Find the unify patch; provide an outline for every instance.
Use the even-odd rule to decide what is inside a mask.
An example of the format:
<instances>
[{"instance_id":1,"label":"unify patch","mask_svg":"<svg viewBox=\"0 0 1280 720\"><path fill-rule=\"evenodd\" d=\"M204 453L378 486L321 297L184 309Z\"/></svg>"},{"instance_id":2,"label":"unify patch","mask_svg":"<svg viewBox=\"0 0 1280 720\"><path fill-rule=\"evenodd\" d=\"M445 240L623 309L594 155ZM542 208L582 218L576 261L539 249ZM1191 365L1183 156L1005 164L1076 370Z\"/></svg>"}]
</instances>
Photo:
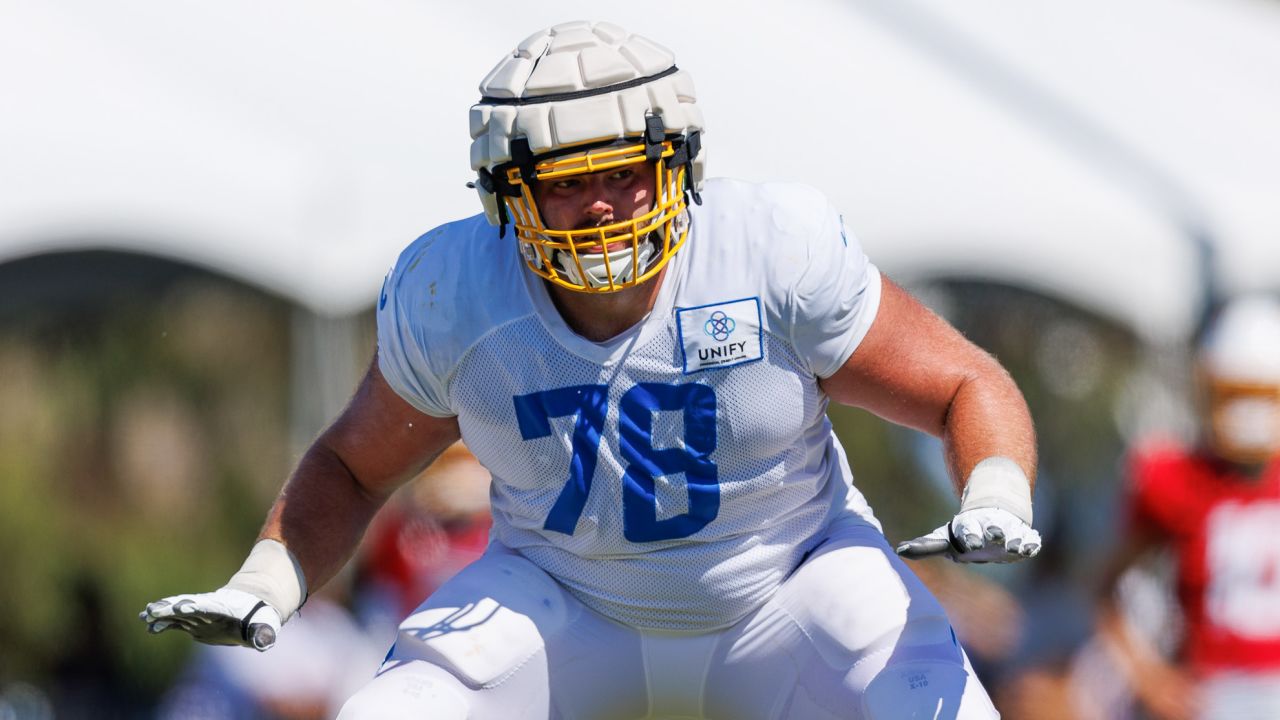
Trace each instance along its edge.
<instances>
[{"instance_id":1,"label":"unify patch","mask_svg":"<svg viewBox=\"0 0 1280 720\"><path fill-rule=\"evenodd\" d=\"M677 308L677 321L680 344L683 356L683 372L688 374L704 370L722 368L763 359L762 328L759 299L754 297L690 308Z\"/></svg>"}]
</instances>

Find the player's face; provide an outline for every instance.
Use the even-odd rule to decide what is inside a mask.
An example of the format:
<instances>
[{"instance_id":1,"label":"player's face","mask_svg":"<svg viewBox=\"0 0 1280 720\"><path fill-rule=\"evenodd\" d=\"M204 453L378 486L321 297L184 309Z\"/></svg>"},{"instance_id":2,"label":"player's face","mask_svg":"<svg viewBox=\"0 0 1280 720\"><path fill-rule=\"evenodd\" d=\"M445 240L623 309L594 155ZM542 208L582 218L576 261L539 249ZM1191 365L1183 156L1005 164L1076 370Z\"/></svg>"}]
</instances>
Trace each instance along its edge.
<instances>
[{"instance_id":1,"label":"player's face","mask_svg":"<svg viewBox=\"0 0 1280 720\"><path fill-rule=\"evenodd\" d=\"M589 174L546 180L535 180L531 189L546 227L552 230L572 230L593 228L639 217L653 209L656 181L656 171L653 163L644 162Z\"/></svg>"},{"instance_id":2,"label":"player's face","mask_svg":"<svg viewBox=\"0 0 1280 720\"><path fill-rule=\"evenodd\" d=\"M1220 380L1207 382L1208 437L1211 447L1220 457L1239 464L1250 465L1265 463L1280 453L1280 393L1274 385L1232 382Z\"/></svg>"}]
</instances>

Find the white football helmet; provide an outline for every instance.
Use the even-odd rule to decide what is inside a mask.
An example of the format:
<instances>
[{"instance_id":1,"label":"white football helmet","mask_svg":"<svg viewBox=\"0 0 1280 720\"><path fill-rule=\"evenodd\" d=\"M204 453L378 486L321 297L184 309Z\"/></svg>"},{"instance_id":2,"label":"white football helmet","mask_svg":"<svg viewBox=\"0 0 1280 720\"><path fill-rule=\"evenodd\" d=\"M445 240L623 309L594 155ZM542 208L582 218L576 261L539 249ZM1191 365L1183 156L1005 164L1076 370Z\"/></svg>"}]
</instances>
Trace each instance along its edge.
<instances>
[{"instance_id":1,"label":"white football helmet","mask_svg":"<svg viewBox=\"0 0 1280 720\"><path fill-rule=\"evenodd\" d=\"M1211 449L1224 459L1243 464L1262 463L1280 453L1280 301L1271 296L1251 295L1231 301L1219 312L1206 332L1198 352L1197 363L1203 387L1206 413L1206 439Z\"/></svg>"},{"instance_id":2,"label":"white football helmet","mask_svg":"<svg viewBox=\"0 0 1280 720\"><path fill-rule=\"evenodd\" d=\"M480 85L481 100L470 109L471 163L479 177L475 184L490 223L504 229L511 224L529 269L559 286L586 292L610 292L637 285L656 275L686 240L689 229L687 198L700 202L704 155L700 150L703 125L691 77L676 67L671 51L609 23L570 22L532 34L496 65ZM655 206L639 217L587 229L547 229L534 199L529 182L597 172L647 162L656 164Z\"/></svg>"}]
</instances>

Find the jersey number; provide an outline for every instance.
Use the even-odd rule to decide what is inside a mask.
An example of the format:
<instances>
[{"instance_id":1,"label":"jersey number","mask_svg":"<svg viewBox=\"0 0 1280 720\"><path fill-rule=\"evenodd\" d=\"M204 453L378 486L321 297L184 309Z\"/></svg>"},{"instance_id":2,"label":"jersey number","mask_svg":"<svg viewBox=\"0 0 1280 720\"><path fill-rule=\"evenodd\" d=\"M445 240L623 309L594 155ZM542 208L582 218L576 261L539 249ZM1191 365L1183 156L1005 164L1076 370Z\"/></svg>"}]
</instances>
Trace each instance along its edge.
<instances>
[{"instance_id":1,"label":"jersey number","mask_svg":"<svg viewBox=\"0 0 1280 720\"><path fill-rule=\"evenodd\" d=\"M1280 605L1280 541L1274 530L1280 522L1280 502L1258 502L1247 504L1224 502L1209 514L1206 559L1209 578L1205 604L1208 617L1215 624L1247 639L1272 641L1280 635L1280 614L1275 611Z\"/></svg>"},{"instance_id":2,"label":"jersey number","mask_svg":"<svg viewBox=\"0 0 1280 720\"><path fill-rule=\"evenodd\" d=\"M624 394L619 403L619 451L627 467L623 480L624 537L630 542L648 542L692 536L718 515L720 499L717 468L710 456L716 446L716 396L710 387L698 384L639 383ZM568 480L544 522L544 529L572 535L585 507L597 461L599 444L608 408L608 387L604 385L578 385L514 397L515 409L522 438L527 441L552 435L550 417L575 416ZM688 494L688 512L658 520L655 482L661 476L684 473ZM654 411L683 411L684 441L680 447L654 448L652 431Z\"/></svg>"}]
</instances>

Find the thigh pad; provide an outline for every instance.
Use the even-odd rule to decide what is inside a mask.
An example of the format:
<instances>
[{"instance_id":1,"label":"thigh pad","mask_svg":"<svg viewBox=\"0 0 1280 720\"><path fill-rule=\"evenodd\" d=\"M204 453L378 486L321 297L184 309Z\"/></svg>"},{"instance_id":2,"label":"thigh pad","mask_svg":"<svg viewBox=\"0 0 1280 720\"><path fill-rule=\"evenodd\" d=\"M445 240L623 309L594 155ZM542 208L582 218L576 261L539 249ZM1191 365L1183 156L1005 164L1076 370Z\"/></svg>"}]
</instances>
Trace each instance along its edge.
<instances>
[{"instance_id":1,"label":"thigh pad","mask_svg":"<svg viewBox=\"0 0 1280 720\"><path fill-rule=\"evenodd\" d=\"M962 662L957 658L944 658L944 647L939 646L938 657L931 657L931 653L914 653L900 659L893 657L862 693L863 715L867 720L937 720L958 718L967 683L972 682ZM912 648L917 651L925 648Z\"/></svg>"},{"instance_id":2,"label":"thigh pad","mask_svg":"<svg viewBox=\"0 0 1280 720\"><path fill-rule=\"evenodd\" d=\"M576 601L543 571L522 557L511 553L491 552L469 566L440 588L400 625L398 637L388 661L423 660L447 669L472 689L499 684L544 650L545 639L563 631Z\"/></svg>"}]
</instances>

